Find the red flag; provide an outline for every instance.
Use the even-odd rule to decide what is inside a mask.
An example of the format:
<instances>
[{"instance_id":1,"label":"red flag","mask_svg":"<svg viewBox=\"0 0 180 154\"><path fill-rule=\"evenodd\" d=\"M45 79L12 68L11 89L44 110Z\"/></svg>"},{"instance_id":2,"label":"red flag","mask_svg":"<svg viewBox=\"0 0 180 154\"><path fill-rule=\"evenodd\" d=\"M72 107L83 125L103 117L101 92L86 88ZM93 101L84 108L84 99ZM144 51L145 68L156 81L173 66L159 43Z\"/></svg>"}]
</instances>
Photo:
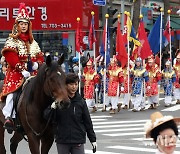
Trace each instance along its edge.
<instances>
[{"instance_id":1,"label":"red flag","mask_svg":"<svg viewBox=\"0 0 180 154\"><path fill-rule=\"evenodd\" d=\"M93 49L93 43L96 42L95 32L94 27L94 16L92 16L91 24L90 27L88 39L89 41L89 49Z\"/></svg>"},{"instance_id":2,"label":"red flag","mask_svg":"<svg viewBox=\"0 0 180 154\"><path fill-rule=\"evenodd\" d=\"M164 45L167 46L170 41L171 36L171 32L170 25L169 16L166 24L166 27L163 33L164 37L165 37L165 41Z\"/></svg>"},{"instance_id":3,"label":"red flag","mask_svg":"<svg viewBox=\"0 0 180 154\"><path fill-rule=\"evenodd\" d=\"M143 21L141 20L139 24L138 32L138 36L139 40L141 43L141 44L138 48L138 53L142 59L146 59L147 57L152 55L152 52L147 38L147 34L146 34Z\"/></svg>"},{"instance_id":4,"label":"red flag","mask_svg":"<svg viewBox=\"0 0 180 154\"><path fill-rule=\"evenodd\" d=\"M128 30L127 21L128 17L126 13L124 16L124 23L123 36L124 43L127 44L127 36Z\"/></svg>"},{"instance_id":5,"label":"red flag","mask_svg":"<svg viewBox=\"0 0 180 154\"><path fill-rule=\"evenodd\" d=\"M123 37L121 33L120 26L120 22L118 21L117 31L116 42L116 54L117 58L121 63L121 67L123 67L127 64L128 58L127 53L126 51L124 42Z\"/></svg>"},{"instance_id":6,"label":"red flag","mask_svg":"<svg viewBox=\"0 0 180 154\"><path fill-rule=\"evenodd\" d=\"M80 28L79 21L77 21L77 25L76 36L76 51L80 53L81 54L82 54L81 49L82 39L81 32Z\"/></svg>"}]
</instances>

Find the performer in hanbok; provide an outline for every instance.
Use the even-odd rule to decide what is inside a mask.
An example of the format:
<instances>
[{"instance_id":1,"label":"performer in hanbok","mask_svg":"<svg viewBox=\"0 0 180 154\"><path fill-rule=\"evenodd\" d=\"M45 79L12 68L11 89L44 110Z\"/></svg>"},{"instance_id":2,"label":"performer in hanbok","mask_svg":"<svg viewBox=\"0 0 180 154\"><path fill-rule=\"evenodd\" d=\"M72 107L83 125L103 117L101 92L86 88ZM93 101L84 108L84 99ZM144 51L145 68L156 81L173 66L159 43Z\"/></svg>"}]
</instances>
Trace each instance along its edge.
<instances>
[{"instance_id":1,"label":"performer in hanbok","mask_svg":"<svg viewBox=\"0 0 180 154\"><path fill-rule=\"evenodd\" d=\"M121 105L123 104L118 103L119 91L120 91L119 86L121 84L121 87L125 87L122 84L123 84L123 80L124 80L123 76L123 72L121 67L118 66L116 56L114 55L111 61L107 71L107 77L109 78L108 87L108 94L109 100L112 106L112 111L111 109L110 114L115 114L117 109L118 113L119 112L121 108Z\"/></svg>"},{"instance_id":2,"label":"performer in hanbok","mask_svg":"<svg viewBox=\"0 0 180 154\"><path fill-rule=\"evenodd\" d=\"M146 85L146 94L148 101L148 102L150 106L150 107L148 108L153 109L157 108L157 105L159 101L158 98L159 98L158 94L159 96L158 90L159 92L158 87L158 83L161 79L161 73L158 66L155 62L155 60L153 56L149 56L151 57L148 57L148 61L146 66L146 70L148 71L149 76L149 80Z\"/></svg>"},{"instance_id":3,"label":"performer in hanbok","mask_svg":"<svg viewBox=\"0 0 180 154\"><path fill-rule=\"evenodd\" d=\"M176 104L180 104L180 51L176 57L176 63L174 65L174 70L176 74L176 82L174 84L174 97L176 101Z\"/></svg>"},{"instance_id":4,"label":"performer in hanbok","mask_svg":"<svg viewBox=\"0 0 180 154\"><path fill-rule=\"evenodd\" d=\"M148 73L145 68L143 68L142 64L142 60L139 56L135 61L135 66L131 69L132 85L132 91L131 96L132 94L131 100L134 107L132 111L136 112L144 109L145 107L145 103L143 99L144 93L144 79L146 83L149 80Z\"/></svg>"},{"instance_id":5,"label":"performer in hanbok","mask_svg":"<svg viewBox=\"0 0 180 154\"><path fill-rule=\"evenodd\" d=\"M28 11L24 3L21 3L20 6L19 11L14 23L12 32L7 39L5 43L5 45L1 52L5 59L8 65L4 81L3 89L1 95L1 99L2 101L6 99L6 103L2 111L6 119L4 126L6 128L12 133L13 121L15 117L15 112L13 109L13 96L15 92L19 89L20 89L25 79L26 78L32 75L36 75L37 74L37 70L44 60L44 55L41 51L38 44L34 39L32 33L32 24L29 17Z\"/></svg>"},{"instance_id":6,"label":"performer in hanbok","mask_svg":"<svg viewBox=\"0 0 180 154\"><path fill-rule=\"evenodd\" d=\"M92 112L96 112L97 110L96 106L95 105L95 95L94 90L95 92L95 86L98 82L99 81L99 77L97 73L93 67L93 60L94 59L90 58L87 63L85 68L84 69L83 73L84 89L84 97L86 100L87 106L89 107L93 107L93 108Z\"/></svg>"},{"instance_id":7,"label":"performer in hanbok","mask_svg":"<svg viewBox=\"0 0 180 154\"><path fill-rule=\"evenodd\" d=\"M173 88L173 84L176 80L176 75L174 70L172 69L171 62L170 60L167 60L165 64L165 68L162 72L162 80L164 88L165 102L165 107L168 107L172 105L172 100Z\"/></svg>"},{"instance_id":8,"label":"performer in hanbok","mask_svg":"<svg viewBox=\"0 0 180 154\"><path fill-rule=\"evenodd\" d=\"M130 74L129 77L129 85L128 82L128 70L127 65L122 69L123 71L124 82L123 83L124 87L121 88L121 94L123 94L123 105L124 105L123 109L128 109L130 98L131 89L131 85ZM128 91L128 87L129 89L129 94Z\"/></svg>"}]
</instances>

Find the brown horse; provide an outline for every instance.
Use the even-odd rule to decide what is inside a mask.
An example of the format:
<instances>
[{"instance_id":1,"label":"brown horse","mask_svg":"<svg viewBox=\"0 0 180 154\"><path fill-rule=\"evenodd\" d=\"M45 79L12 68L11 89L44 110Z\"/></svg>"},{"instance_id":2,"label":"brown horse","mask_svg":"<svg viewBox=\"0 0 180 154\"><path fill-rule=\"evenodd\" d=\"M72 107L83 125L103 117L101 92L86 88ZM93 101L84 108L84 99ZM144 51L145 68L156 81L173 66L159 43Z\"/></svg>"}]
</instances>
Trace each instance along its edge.
<instances>
[{"instance_id":1,"label":"brown horse","mask_svg":"<svg viewBox=\"0 0 180 154\"><path fill-rule=\"evenodd\" d=\"M43 118L43 113L45 109L49 106L55 101L59 107L67 107L69 104L69 100L65 86L65 75L60 66L63 62L65 56L61 56L57 62L51 60L50 56L48 56L45 63L41 66L39 70L37 75L33 78L29 80L29 82L25 85L20 97L17 107L17 113L20 122L27 136L28 140L29 147L32 154L48 154L49 151L53 143L54 139L52 124L51 126L48 121ZM0 154L4 154L6 153L4 145L4 127L3 129L4 118L0 109L0 153ZM19 142L24 138L16 130L11 140L10 150L12 154L15 154Z\"/></svg>"}]
</instances>

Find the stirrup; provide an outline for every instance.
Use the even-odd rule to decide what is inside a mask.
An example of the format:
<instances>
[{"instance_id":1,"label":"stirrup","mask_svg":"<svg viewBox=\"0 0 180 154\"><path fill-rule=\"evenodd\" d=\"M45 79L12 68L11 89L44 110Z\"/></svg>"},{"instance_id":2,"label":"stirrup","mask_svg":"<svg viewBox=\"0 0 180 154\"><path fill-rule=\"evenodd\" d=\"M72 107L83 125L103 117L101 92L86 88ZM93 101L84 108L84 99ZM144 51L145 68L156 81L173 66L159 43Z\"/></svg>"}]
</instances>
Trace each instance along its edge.
<instances>
[{"instance_id":1,"label":"stirrup","mask_svg":"<svg viewBox=\"0 0 180 154\"><path fill-rule=\"evenodd\" d=\"M7 118L5 122L3 127L8 130L6 131L10 134L12 134L12 133L14 130L14 123L12 119L11 118Z\"/></svg>"}]
</instances>

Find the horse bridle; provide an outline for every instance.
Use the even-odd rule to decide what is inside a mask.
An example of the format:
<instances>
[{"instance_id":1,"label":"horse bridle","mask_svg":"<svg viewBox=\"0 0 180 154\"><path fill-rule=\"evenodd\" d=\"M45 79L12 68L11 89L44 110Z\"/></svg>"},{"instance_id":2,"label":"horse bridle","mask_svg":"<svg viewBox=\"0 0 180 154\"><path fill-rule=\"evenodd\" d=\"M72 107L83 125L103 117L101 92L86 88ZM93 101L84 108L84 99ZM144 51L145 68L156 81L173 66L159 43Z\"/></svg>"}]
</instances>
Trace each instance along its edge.
<instances>
[{"instance_id":1,"label":"horse bridle","mask_svg":"<svg viewBox=\"0 0 180 154\"><path fill-rule=\"evenodd\" d=\"M52 116L52 115L53 111L52 113L53 110L50 111L50 114L47 122L44 129L39 133L33 129L28 120L27 113L27 103L25 103L25 115L27 123L29 127L35 135L39 137L43 135L47 128L51 120ZM49 83L47 81L48 86L48 90L50 94L51 99L52 97L53 102L57 101L56 100L52 93L50 89ZM45 80L46 78L46 73L48 69L47 67L45 70Z\"/></svg>"}]
</instances>

